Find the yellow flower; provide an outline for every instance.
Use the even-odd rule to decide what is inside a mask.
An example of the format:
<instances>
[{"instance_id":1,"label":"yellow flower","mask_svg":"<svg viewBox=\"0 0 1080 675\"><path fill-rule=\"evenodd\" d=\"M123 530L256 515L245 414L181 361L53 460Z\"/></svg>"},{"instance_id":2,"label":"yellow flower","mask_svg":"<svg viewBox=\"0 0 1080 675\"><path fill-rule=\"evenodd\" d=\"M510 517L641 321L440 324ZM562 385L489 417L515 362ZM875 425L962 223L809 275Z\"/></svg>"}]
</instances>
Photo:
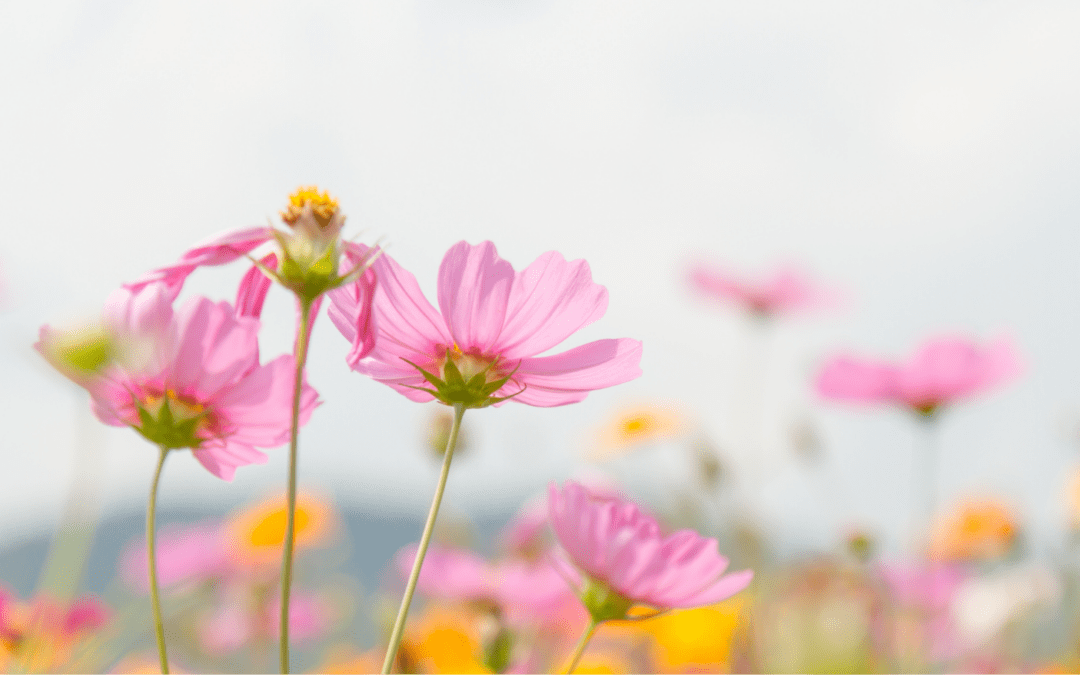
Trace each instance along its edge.
<instances>
[{"instance_id":1,"label":"yellow flower","mask_svg":"<svg viewBox=\"0 0 1080 675\"><path fill-rule=\"evenodd\" d=\"M960 505L956 511L938 525L931 539L930 556L935 559L950 560L992 559L1007 553L1015 539L1018 528L1015 516L1008 507L995 500L972 500Z\"/></svg>"},{"instance_id":2,"label":"yellow flower","mask_svg":"<svg viewBox=\"0 0 1080 675\"><path fill-rule=\"evenodd\" d=\"M612 416L599 430L592 455L594 459L605 459L619 454L636 445L677 435L683 426L681 416L671 408L648 404L642 404L626 408Z\"/></svg>"},{"instance_id":3,"label":"yellow flower","mask_svg":"<svg viewBox=\"0 0 1080 675\"><path fill-rule=\"evenodd\" d=\"M398 658L406 667L401 672L444 673L491 673L481 662L481 644L478 618L474 613L459 607L455 608L434 604L428 606L418 620L408 628L402 642Z\"/></svg>"},{"instance_id":4,"label":"yellow flower","mask_svg":"<svg viewBox=\"0 0 1080 675\"><path fill-rule=\"evenodd\" d=\"M231 518L226 526L231 550L240 560L255 563L271 562L279 558L284 544L287 514L287 504L284 496L277 496L245 508ZM336 531L337 519L329 500L310 493L298 494L294 525L294 540L296 549L317 546L324 543Z\"/></svg>"},{"instance_id":5,"label":"yellow flower","mask_svg":"<svg viewBox=\"0 0 1080 675\"><path fill-rule=\"evenodd\" d=\"M659 672L725 672L729 670L732 638L746 604L745 599L733 598L715 605L673 612L645 622L645 626L654 637L650 649L650 655Z\"/></svg>"}]
</instances>

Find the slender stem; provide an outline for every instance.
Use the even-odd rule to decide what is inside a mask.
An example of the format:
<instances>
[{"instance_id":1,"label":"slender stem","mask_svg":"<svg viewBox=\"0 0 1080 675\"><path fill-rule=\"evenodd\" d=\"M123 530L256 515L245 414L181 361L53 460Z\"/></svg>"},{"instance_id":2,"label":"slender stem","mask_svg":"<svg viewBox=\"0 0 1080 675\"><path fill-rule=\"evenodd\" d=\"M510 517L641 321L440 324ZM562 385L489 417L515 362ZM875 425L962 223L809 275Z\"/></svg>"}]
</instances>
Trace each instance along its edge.
<instances>
[{"instance_id":1,"label":"slender stem","mask_svg":"<svg viewBox=\"0 0 1080 675\"><path fill-rule=\"evenodd\" d=\"M287 494L287 513L284 539L281 584L280 645L279 652L281 674L289 673L289 614L295 531L295 519L297 484L298 435L304 366L306 361L309 338L309 323L312 305L311 301L298 296L300 307L300 322L294 351L295 373L291 421Z\"/></svg>"},{"instance_id":2,"label":"slender stem","mask_svg":"<svg viewBox=\"0 0 1080 675\"><path fill-rule=\"evenodd\" d=\"M569 675L575 670L586 647L599 625L599 622L590 617L590 622L585 632L580 639L572 655L570 664L566 672Z\"/></svg>"},{"instance_id":3,"label":"slender stem","mask_svg":"<svg viewBox=\"0 0 1080 675\"><path fill-rule=\"evenodd\" d=\"M391 634L382 669L382 675L390 673L402 639L406 619L421 569L432 534L445 488L462 418L466 409L463 404L457 402L454 406L454 418L446 448L440 476L421 538L415 560Z\"/></svg>"},{"instance_id":4,"label":"slender stem","mask_svg":"<svg viewBox=\"0 0 1080 675\"><path fill-rule=\"evenodd\" d=\"M937 499L937 466L939 461L937 416L939 411L920 417L923 439L923 486L921 524L926 536L927 548L927 571L929 578L929 591L922 640L923 656L920 666L928 672L937 671L933 653L933 632L931 627L937 613L940 600L938 596L939 574L939 566L933 555L933 525Z\"/></svg>"},{"instance_id":5,"label":"slender stem","mask_svg":"<svg viewBox=\"0 0 1080 675\"><path fill-rule=\"evenodd\" d=\"M169 673L160 600L160 593L157 572L155 544L155 522L158 485L163 465L170 449L162 445L160 449L160 454L152 482L147 512L147 544L150 587L155 632L160 662L161 671L164 675Z\"/></svg>"}]
</instances>

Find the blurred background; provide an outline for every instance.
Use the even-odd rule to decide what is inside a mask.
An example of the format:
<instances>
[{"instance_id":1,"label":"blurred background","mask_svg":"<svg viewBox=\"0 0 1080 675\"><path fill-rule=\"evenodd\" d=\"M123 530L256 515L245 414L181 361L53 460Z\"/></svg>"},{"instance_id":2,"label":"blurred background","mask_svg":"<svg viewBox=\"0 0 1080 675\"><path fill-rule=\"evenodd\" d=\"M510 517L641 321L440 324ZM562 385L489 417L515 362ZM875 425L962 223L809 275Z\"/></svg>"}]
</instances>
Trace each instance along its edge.
<instances>
[{"instance_id":1,"label":"blurred background","mask_svg":"<svg viewBox=\"0 0 1080 675\"><path fill-rule=\"evenodd\" d=\"M1067 545L1073 514L1068 497L1080 440L1080 227L1080 126L1080 6L1069 2L843 3L514 2L295 3L8 2L0 6L0 184L4 236L0 243L0 391L5 469L0 475L0 549L11 550L54 531L66 503L107 518L129 518L136 536L156 453L137 434L97 423L83 394L31 349L41 324L68 325L95 317L109 292L217 232L272 220L298 185L316 184L336 196L349 219L345 235L383 244L434 299L437 264L454 242L491 240L518 270L549 249L586 261L610 294L609 311L565 346L610 336L643 341L642 378L556 410L511 404L466 415L467 448L455 462L444 505L447 514L491 530L550 482L576 476L607 478L664 514L691 512L678 489L703 476L698 448L707 447L724 486L702 520L739 514L780 557L833 550L857 530L890 554L912 551L913 452L923 440L907 413L888 407L854 407L820 400L812 384L827 356L842 350L903 360L928 336L956 332L981 341L1009 335L1023 358L1024 376L946 411L939 426L938 502L943 512L966 499L990 498L1010 509L1028 554L1053 557ZM347 344L324 316L315 331L308 376L324 402L301 435L300 479L364 522L402 526L354 530L389 552L417 535L439 468L427 442L438 404L417 404L345 368ZM831 306L761 323L740 308L696 293L687 276L701 262L754 279L791 264L836 294ZM284 488L285 448L225 484L182 455L170 460L161 485L161 510L175 519L221 512ZM675 430L627 451L611 450L603 429L641 409L666 411ZM291 298L274 288L264 317L263 358L292 349ZM184 291L232 300L243 264L197 271Z\"/></svg>"}]
</instances>

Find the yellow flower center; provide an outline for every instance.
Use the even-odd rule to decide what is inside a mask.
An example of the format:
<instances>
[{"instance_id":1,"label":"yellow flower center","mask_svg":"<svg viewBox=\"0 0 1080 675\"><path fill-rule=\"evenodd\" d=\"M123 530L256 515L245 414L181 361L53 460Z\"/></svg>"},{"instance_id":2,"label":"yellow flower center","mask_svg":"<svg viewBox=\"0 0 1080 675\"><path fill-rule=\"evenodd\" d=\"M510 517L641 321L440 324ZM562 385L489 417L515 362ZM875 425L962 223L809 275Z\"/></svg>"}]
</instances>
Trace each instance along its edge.
<instances>
[{"instance_id":1,"label":"yellow flower center","mask_svg":"<svg viewBox=\"0 0 1080 675\"><path fill-rule=\"evenodd\" d=\"M289 203L285 211L280 214L284 222L290 225L294 225L300 217L306 204L310 206L314 216L320 228L326 228L338 210L338 202L325 191L320 193L317 186L308 186L299 188L289 196Z\"/></svg>"},{"instance_id":2,"label":"yellow flower center","mask_svg":"<svg viewBox=\"0 0 1080 675\"><path fill-rule=\"evenodd\" d=\"M653 421L649 416L643 415L639 415L626 418L623 421L623 432L628 436L633 436L649 432L653 426Z\"/></svg>"},{"instance_id":3,"label":"yellow flower center","mask_svg":"<svg viewBox=\"0 0 1080 675\"><path fill-rule=\"evenodd\" d=\"M253 527L249 534L249 543L255 548L276 547L280 546L284 543L287 516L286 509L279 509L268 514ZM304 532L311 521L310 515L303 507L298 506L295 513L294 530L297 537Z\"/></svg>"}]
</instances>

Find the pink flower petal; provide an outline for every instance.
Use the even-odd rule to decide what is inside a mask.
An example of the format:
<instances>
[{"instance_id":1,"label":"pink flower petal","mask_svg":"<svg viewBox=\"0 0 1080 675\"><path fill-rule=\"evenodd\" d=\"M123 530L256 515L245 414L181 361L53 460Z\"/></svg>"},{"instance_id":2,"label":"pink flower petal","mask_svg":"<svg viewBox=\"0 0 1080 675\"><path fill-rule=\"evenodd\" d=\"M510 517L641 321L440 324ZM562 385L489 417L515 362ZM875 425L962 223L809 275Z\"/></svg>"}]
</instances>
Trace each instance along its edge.
<instances>
[{"instance_id":1,"label":"pink flower petal","mask_svg":"<svg viewBox=\"0 0 1080 675\"><path fill-rule=\"evenodd\" d=\"M607 289L593 282L588 264L583 260L565 261L559 253L552 251L542 255L526 269L516 275L507 306L506 320L499 339L497 351L506 358L513 359L539 354L559 344L575 332L603 316L607 307Z\"/></svg>"},{"instance_id":2,"label":"pink flower petal","mask_svg":"<svg viewBox=\"0 0 1080 675\"><path fill-rule=\"evenodd\" d=\"M514 398L520 402L545 407L561 405L582 400L587 392L620 384L640 376L641 343L636 340L623 338L600 340L586 344L556 355L523 359L513 380L526 384L526 390Z\"/></svg>"},{"instance_id":3,"label":"pink flower petal","mask_svg":"<svg viewBox=\"0 0 1080 675\"><path fill-rule=\"evenodd\" d=\"M236 311L239 316L245 316L260 319L266 296L272 283L271 279L257 266L252 266L242 279L238 288L236 303ZM268 269L277 271L278 257L275 253L270 253L262 258L259 262Z\"/></svg>"},{"instance_id":4,"label":"pink flower petal","mask_svg":"<svg viewBox=\"0 0 1080 675\"><path fill-rule=\"evenodd\" d=\"M488 354L495 345L502 329L507 311L507 303L515 277L512 266L498 256L495 246L488 240L475 247L463 241L450 248L439 269L438 296L440 309L456 345L464 352L475 351Z\"/></svg>"},{"instance_id":5,"label":"pink flower petal","mask_svg":"<svg viewBox=\"0 0 1080 675\"><path fill-rule=\"evenodd\" d=\"M178 295L187 276L200 266L214 266L228 263L248 253L272 238L272 227L259 227L231 231L212 237L186 252L177 263L154 270L126 286L137 291L147 284L163 282L167 288L172 299Z\"/></svg>"},{"instance_id":6,"label":"pink flower petal","mask_svg":"<svg viewBox=\"0 0 1080 675\"><path fill-rule=\"evenodd\" d=\"M194 394L201 398L211 398L223 387L238 379L258 365L258 321L245 317L237 317L233 309L226 303L214 303L206 298L195 296L184 304L176 314L179 331L177 352L168 380L170 385L188 395Z\"/></svg>"}]
</instances>

